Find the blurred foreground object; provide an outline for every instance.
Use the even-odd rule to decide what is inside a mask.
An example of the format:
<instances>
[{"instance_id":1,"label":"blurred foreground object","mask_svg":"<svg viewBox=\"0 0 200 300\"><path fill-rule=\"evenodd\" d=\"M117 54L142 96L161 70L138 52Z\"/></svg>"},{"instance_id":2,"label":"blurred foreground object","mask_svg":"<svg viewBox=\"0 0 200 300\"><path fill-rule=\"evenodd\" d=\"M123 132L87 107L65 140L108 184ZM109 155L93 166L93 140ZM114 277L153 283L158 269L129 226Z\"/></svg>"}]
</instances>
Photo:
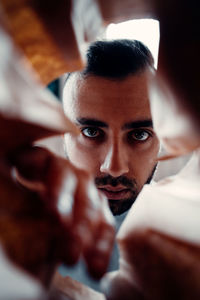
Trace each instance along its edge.
<instances>
[{"instance_id":1,"label":"blurred foreground object","mask_svg":"<svg viewBox=\"0 0 200 300\"><path fill-rule=\"evenodd\" d=\"M200 287L199 283L200 267L200 190L199 186L200 176L200 151L196 152L188 163L178 175L167 178L152 186L146 185L133 206L121 228L117 236L120 249L120 270L114 273L110 273L104 280L104 286L109 300L130 299L147 300L154 299L171 300L169 299L197 300L200 296Z\"/></svg>"},{"instance_id":2,"label":"blurred foreground object","mask_svg":"<svg viewBox=\"0 0 200 300\"><path fill-rule=\"evenodd\" d=\"M45 1L15 0L1 0L2 7L11 33L14 41L18 47L22 49L22 50L37 73L42 83L46 84L57 78L62 74L68 71L73 71L82 68L83 65L75 35L70 15L71 13L71 1L51 1L47 4Z\"/></svg>"},{"instance_id":3,"label":"blurred foreground object","mask_svg":"<svg viewBox=\"0 0 200 300\"><path fill-rule=\"evenodd\" d=\"M114 238L113 219L105 199L99 195L90 177L86 172L76 169L65 159L56 156L41 147L33 147L34 142L42 138L55 135L63 134L69 131L77 135L77 129L65 116L61 106L52 95L43 89L35 79L30 67L20 55L10 39L6 29L1 22L0 35L0 42L2 46L0 50L0 76L2 87L0 91L0 136L1 140L0 161L0 240L8 257L17 265L39 280L45 288L49 287L55 269L59 263L74 264L81 254L84 258L90 273L97 278L101 277L106 270ZM101 245L103 240L107 246L102 249ZM8 289L7 299L11 293Z\"/></svg>"},{"instance_id":4,"label":"blurred foreground object","mask_svg":"<svg viewBox=\"0 0 200 300\"><path fill-rule=\"evenodd\" d=\"M19 54L17 50L13 47L12 42L4 30L0 27L0 39L1 43L0 54L1 58L0 62L1 72L0 111L0 130L1 146L0 153L4 154L8 151L25 144L29 144L38 139L45 137L64 133L69 130L76 133L76 129L72 123L65 117L61 106L51 93L44 90L37 82L33 80L34 76L27 62L25 65L22 58ZM29 70L24 70L26 66Z\"/></svg>"},{"instance_id":5,"label":"blurred foreground object","mask_svg":"<svg viewBox=\"0 0 200 300\"><path fill-rule=\"evenodd\" d=\"M2 7L12 36L16 44L23 52L37 73L42 83L47 84L67 72L79 70L83 68L83 56L81 52L82 44L94 40L101 29L103 22L96 1L89 0L85 1L68 0L52 1L47 4L45 1L35 0L1 0Z\"/></svg>"},{"instance_id":6,"label":"blurred foreground object","mask_svg":"<svg viewBox=\"0 0 200 300\"><path fill-rule=\"evenodd\" d=\"M155 0L155 11L156 17L160 22L160 40L159 59L156 85L158 93L157 97L152 99L152 104L154 109L153 101L157 102L159 108L159 116L153 113L153 118L155 115L155 124L158 136L161 137L169 152L175 155L180 155L192 151L200 146L200 103L199 99L200 69L200 15L199 2L195 0L189 1L175 1L169 0L164 3L160 1Z\"/></svg>"}]
</instances>

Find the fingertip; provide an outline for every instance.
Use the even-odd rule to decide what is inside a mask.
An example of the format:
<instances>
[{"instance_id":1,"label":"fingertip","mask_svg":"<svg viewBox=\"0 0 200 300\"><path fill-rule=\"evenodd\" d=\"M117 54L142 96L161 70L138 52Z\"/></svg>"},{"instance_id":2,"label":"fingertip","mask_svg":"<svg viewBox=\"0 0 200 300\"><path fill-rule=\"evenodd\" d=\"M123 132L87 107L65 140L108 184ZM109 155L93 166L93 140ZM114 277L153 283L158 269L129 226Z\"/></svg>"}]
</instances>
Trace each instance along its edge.
<instances>
[{"instance_id":1,"label":"fingertip","mask_svg":"<svg viewBox=\"0 0 200 300\"><path fill-rule=\"evenodd\" d=\"M106 273L102 278L100 282L100 286L101 290L104 294L106 297L106 299L111 299L110 296L111 298L112 292L111 293L112 285L112 281L116 275L117 275L118 271L113 271L115 272Z\"/></svg>"},{"instance_id":2,"label":"fingertip","mask_svg":"<svg viewBox=\"0 0 200 300\"><path fill-rule=\"evenodd\" d=\"M90 273L92 277L96 279L100 279L105 273L107 270L109 263L113 247L113 243L109 240L103 239L99 239L101 240L96 241L95 245L93 245L93 249L88 251L87 252L85 256L86 261L89 273Z\"/></svg>"},{"instance_id":3,"label":"fingertip","mask_svg":"<svg viewBox=\"0 0 200 300\"><path fill-rule=\"evenodd\" d=\"M79 245L77 245L73 243L74 244L72 244L67 248L66 253L64 256L63 263L70 266L75 265L78 261L80 257L80 249Z\"/></svg>"},{"instance_id":4,"label":"fingertip","mask_svg":"<svg viewBox=\"0 0 200 300\"><path fill-rule=\"evenodd\" d=\"M46 175L46 171L49 164L50 155L48 150L45 149L40 147L34 146L27 146L14 151L16 152L8 157L10 158L8 158L13 165L17 168L21 175L31 180L37 179L38 180L43 180L44 176Z\"/></svg>"},{"instance_id":5,"label":"fingertip","mask_svg":"<svg viewBox=\"0 0 200 300\"><path fill-rule=\"evenodd\" d=\"M66 239L65 239L66 241L62 248L62 257L63 263L69 265L73 265L77 263L79 259L82 252L83 247L81 239L80 239L72 230L70 234L68 231L68 235ZM64 240L64 237L63 238Z\"/></svg>"},{"instance_id":6,"label":"fingertip","mask_svg":"<svg viewBox=\"0 0 200 300\"><path fill-rule=\"evenodd\" d=\"M101 279L105 273L106 273L109 261L108 257L104 255L99 255L95 254L90 257L90 263L88 265L88 270L92 277L97 280Z\"/></svg>"}]
</instances>

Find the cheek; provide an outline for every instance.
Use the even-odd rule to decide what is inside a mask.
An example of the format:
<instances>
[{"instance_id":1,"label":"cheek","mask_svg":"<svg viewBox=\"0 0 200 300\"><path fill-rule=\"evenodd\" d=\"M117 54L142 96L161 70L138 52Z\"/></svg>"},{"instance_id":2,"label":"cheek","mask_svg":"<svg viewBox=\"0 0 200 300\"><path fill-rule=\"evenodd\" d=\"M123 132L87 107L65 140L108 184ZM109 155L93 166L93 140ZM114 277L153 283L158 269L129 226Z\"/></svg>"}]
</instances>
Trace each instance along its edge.
<instances>
[{"instance_id":1,"label":"cheek","mask_svg":"<svg viewBox=\"0 0 200 300\"><path fill-rule=\"evenodd\" d=\"M138 148L141 154L141 158L143 156L145 161L147 165L154 165L156 162L158 155L160 147L160 143L156 135L149 141L151 142L144 144L144 148L142 145L140 150L140 148Z\"/></svg>"},{"instance_id":2,"label":"cheek","mask_svg":"<svg viewBox=\"0 0 200 300\"><path fill-rule=\"evenodd\" d=\"M78 168L86 170L93 173L98 169L98 156L94 150L93 148L86 147L82 144L80 143L78 139L73 137L69 135L65 135L65 143L66 153L69 160L72 164Z\"/></svg>"},{"instance_id":3,"label":"cheek","mask_svg":"<svg viewBox=\"0 0 200 300\"><path fill-rule=\"evenodd\" d=\"M138 184L141 189L144 184L145 184L150 175L151 175L154 168L157 163L157 159L159 150L159 142L156 137L155 141L154 139L151 144L137 147L134 152L134 158L131 162L135 177Z\"/></svg>"}]
</instances>

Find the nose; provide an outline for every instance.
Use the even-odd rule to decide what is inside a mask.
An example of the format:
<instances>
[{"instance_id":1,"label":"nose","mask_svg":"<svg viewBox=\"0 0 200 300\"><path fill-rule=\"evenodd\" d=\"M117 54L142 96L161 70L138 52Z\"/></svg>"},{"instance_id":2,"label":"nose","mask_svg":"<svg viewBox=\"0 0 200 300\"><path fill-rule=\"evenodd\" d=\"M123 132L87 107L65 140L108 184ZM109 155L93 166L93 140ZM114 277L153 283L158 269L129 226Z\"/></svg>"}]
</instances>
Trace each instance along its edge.
<instances>
[{"instance_id":1,"label":"nose","mask_svg":"<svg viewBox=\"0 0 200 300\"><path fill-rule=\"evenodd\" d=\"M129 169L128 162L128 157L126 151L122 145L119 144L121 143L112 143L114 144L110 145L106 152L105 156L101 165L100 170L102 173L106 173L114 177L117 177L125 174L128 173Z\"/></svg>"}]
</instances>

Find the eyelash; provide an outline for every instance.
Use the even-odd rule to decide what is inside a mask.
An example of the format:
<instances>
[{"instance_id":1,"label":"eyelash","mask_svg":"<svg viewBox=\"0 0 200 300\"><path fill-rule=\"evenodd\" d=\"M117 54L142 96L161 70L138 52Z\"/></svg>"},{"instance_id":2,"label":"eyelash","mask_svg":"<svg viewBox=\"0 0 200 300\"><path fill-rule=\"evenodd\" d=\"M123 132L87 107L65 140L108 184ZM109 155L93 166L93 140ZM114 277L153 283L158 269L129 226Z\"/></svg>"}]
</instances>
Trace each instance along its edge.
<instances>
[{"instance_id":1,"label":"eyelash","mask_svg":"<svg viewBox=\"0 0 200 300\"><path fill-rule=\"evenodd\" d=\"M128 137L129 141L134 142L144 143L145 142L151 137L153 136L152 132L149 131L144 129L135 129L129 132L128 133ZM142 134L140 133L144 133L148 134L148 137L144 140L140 139L142 140L133 137L134 134L138 134L136 133Z\"/></svg>"},{"instance_id":2,"label":"eyelash","mask_svg":"<svg viewBox=\"0 0 200 300\"><path fill-rule=\"evenodd\" d=\"M98 139L103 138L104 134L104 131L98 128L94 127L83 127L81 130L82 135L86 138L91 139ZM87 130L93 130L97 132L98 133L97 136L88 136L83 132Z\"/></svg>"}]
</instances>

